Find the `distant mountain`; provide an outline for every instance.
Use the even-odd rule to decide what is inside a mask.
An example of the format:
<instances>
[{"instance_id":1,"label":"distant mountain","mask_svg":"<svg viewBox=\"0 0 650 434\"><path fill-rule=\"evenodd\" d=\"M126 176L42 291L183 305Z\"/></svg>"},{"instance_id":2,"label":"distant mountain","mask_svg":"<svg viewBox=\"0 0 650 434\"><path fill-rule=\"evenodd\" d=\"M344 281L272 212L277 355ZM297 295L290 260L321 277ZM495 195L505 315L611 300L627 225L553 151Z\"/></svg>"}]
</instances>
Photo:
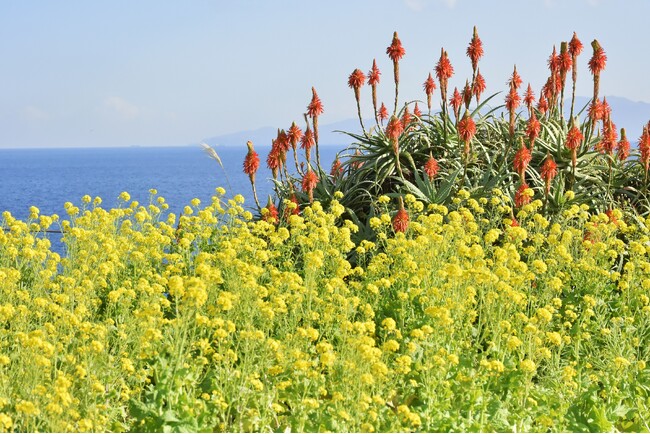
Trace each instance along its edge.
<instances>
[{"instance_id":1,"label":"distant mountain","mask_svg":"<svg viewBox=\"0 0 650 434\"><path fill-rule=\"evenodd\" d=\"M265 127L254 130L243 131L207 138L202 141L214 147L232 146L244 146L248 140L252 141L255 145L271 145L272 141L277 135L277 128L269 127ZM319 124L319 144L322 146L336 146L343 147L353 142L353 139L341 131L357 134L361 133L361 129L358 118L355 118L327 124ZM364 120L365 125L372 125L370 120ZM299 125L304 132L304 125Z\"/></svg>"},{"instance_id":2,"label":"distant mountain","mask_svg":"<svg viewBox=\"0 0 650 434\"><path fill-rule=\"evenodd\" d=\"M632 101L626 98L614 96L606 96L608 102L612 109L612 120L618 129L625 128L630 142L635 143L641 135L643 126L650 122L650 103ZM270 145L277 134L277 128L269 127L216 136L204 139L206 143L212 146L243 146L250 139L256 145ZM319 141L322 146L335 146L344 147L354 142L354 139L339 131L344 131L357 134L362 132L357 118L319 125ZM576 96L575 110L578 112L590 102L590 98ZM364 124L368 127L374 125L374 120L364 120ZM570 101L566 101L566 113L568 113Z\"/></svg>"}]
</instances>

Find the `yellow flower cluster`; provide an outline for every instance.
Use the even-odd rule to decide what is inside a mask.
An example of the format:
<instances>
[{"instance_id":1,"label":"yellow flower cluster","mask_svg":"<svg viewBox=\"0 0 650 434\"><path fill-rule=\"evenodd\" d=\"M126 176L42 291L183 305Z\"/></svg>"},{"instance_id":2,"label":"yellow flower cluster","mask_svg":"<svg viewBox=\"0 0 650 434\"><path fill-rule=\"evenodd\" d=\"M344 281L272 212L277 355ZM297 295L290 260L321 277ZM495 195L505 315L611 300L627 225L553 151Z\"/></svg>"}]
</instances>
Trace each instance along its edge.
<instances>
[{"instance_id":1,"label":"yellow flower cluster","mask_svg":"<svg viewBox=\"0 0 650 434\"><path fill-rule=\"evenodd\" d=\"M278 224L252 219L239 195L227 201L219 188L208 206L195 199L180 216L164 216L165 200L155 197L147 207L131 201L127 192L121 194L122 206L105 211L99 198L84 197L79 207L66 203L67 221L30 208L30 219L23 223L5 212L1 219L0 246L0 429L22 431L141 431L170 429L225 431L406 431L540 430L576 430L574 400L587 395L604 406L627 402L648 402L647 332L650 328L650 222L615 211L616 220L573 206L552 222L540 214L542 203L534 200L513 216L506 197L498 190L489 198L475 199L462 190L451 206L425 205L409 195L405 200L411 221L405 234L392 231L387 198L378 198L379 214L364 229L343 218L346 209L335 199L325 208L318 202ZM66 255L56 254L43 230L58 224L65 232ZM642 415L630 410L611 423L636 428ZM373 235L355 244L351 239L361 230Z\"/></svg>"}]
</instances>

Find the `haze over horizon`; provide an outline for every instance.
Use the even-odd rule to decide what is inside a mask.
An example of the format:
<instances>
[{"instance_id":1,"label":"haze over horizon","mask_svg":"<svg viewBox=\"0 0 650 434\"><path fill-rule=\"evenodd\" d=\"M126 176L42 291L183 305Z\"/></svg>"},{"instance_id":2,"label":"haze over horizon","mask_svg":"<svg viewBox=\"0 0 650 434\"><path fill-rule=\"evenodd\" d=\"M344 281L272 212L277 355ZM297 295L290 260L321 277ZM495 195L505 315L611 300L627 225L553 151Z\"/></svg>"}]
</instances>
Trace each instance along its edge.
<instances>
[{"instance_id":1,"label":"haze over horizon","mask_svg":"<svg viewBox=\"0 0 650 434\"><path fill-rule=\"evenodd\" d=\"M503 91L515 63L525 85L530 82L537 96L548 75L547 60L554 46L569 40L575 31L586 47L579 59L577 95L590 96L593 82L586 64L592 53L590 42L597 38L609 58L600 82L600 93L650 103L650 89L646 78L650 57L644 54L650 38L646 30L650 1L632 0L623 3L610 0L550 0L482 2L478 0L361 0L353 2L245 1L236 2L197 0L188 3L147 0L102 2L29 0L0 2L0 58L0 148L104 146L164 146L194 144L205 138L271 126L287 128L293 120L300 123L314 85L325 107L320 124L330 124L356 117L356 106L346 78L356 67L367 73L375 57L382 73L378 97L389 105L393 96L392 65L385 52L396 30L407 52L400 64L400 102L424 98L422 84L434 67L444 46L455 69L449 88L462 87L472 71L465 50L476 25L486 52L479 65L487 83L487 94ZM368 86L361 91L364 116L372 116ZM436 93L434 106L440 103Z\"/></svg>"}]
</instances>

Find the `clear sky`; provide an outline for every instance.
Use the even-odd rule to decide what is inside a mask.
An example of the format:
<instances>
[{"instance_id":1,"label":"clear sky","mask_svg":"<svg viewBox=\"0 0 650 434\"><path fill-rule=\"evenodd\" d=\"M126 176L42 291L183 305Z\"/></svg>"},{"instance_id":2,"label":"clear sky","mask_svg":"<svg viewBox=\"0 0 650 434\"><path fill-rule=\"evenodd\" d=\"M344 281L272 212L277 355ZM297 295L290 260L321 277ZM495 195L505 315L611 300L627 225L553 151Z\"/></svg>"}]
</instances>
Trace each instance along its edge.
<instances>
[{"instance_id":1,"label":"clear sky","mask_svg":"<svg viewBox=\"0 0 650 434\"><path fill-rule=\"evenodd\" d=\"M353 93L347 86L347 77L356 67L368 72L375 57L382 74L379 96L389 106L392 96L392 65L385 52L396 30L407 52L401 63L401 96L405 99L423 99L422 84L436 64L442 46L447 50L456 72L449 85L461 87L472 70L465 52L475 24L486 49L480 65L490 93L502 91L515 63L525 84L530 81L537 95L547 76L546 62L554 44L569 40L575 30L586 47L579 60L578 95L589 96L592 86L587 64L592 51L589 43L597 37L609 59L601 80L601 94L621 96L636 101L650 102L649 0L273 0L187 1L135 0L1 0L0 5L0 147L111 146L186 145L207 137L268 126L287 128L293 120L301 121L314 85L326 108L320 123L334 122L357 116ZM369 87L361 91L366 117L371 117Z\"/></svg>"}]
</instances>

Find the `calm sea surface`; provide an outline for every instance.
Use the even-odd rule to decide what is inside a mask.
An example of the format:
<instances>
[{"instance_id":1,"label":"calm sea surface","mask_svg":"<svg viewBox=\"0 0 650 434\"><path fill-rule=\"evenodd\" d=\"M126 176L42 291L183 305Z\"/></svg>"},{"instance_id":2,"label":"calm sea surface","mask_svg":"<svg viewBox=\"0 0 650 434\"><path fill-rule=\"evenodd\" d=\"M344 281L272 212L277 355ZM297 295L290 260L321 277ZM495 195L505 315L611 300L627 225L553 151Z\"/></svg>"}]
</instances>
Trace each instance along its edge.
<instances>
[{"instance_id":1,"label":"calm sea surface","mask_svg":"<svg viewBox=\"0 0 650 434\"><path fill-rule=\"evenodd\" d=\"M155 188L170 206L169 211L177 213L194 198L199 198L205 205L209 204L217 186L227 189L227 198L239 193L246 198L245 207L254 207L248 176L242 173L242 165L246 150L246 146L215 148L223 163L225 171L198 146L157 148L150 147L116 148L55 149L0 149L0 212L10 211L13 216L24 220L28 217L30 205L38 207L42 214L58 214L63 218L67 218L63 206L67 200L80 207L83 195L98 196L103 200L102 207L107 209L117 205L117 198L122 191L127 191L133 199L148 205L150 196L149 190ZM269 147L255 147L260 156L261 163L257 178L258 195L264 204L267 196L272 190L271 175L265 163ZM321 147L321 161L324 168L329 168L339 147ZM293 163L289 155L291 167Z\"/></svg>"}]
</instances>

